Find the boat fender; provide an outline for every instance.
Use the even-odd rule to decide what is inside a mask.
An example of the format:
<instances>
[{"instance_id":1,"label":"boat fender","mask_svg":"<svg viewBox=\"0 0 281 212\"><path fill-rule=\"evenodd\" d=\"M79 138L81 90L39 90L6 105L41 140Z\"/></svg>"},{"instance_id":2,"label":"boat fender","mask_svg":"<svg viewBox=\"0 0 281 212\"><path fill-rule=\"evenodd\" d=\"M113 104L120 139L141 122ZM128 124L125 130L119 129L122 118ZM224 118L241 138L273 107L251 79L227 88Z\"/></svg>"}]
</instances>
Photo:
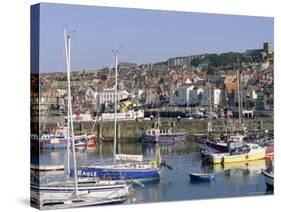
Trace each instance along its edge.
<instances>
[{"instance_id":1,"label":"boat fender","mask_svg":"<svg viewBox=\"0 0 281 212\"><path fill-rule=\"evenodd\" d=\"M151 160L149 163L149 166L152 168L156 168L156 161L155 160Z\"/></svg>"},{"instance_id":2,"label":"boat fender","mask_svg":"<svg viewBox=\"0 0 281 212\"><path fill-rule=\"evenodd\" d=\"M249 157L247 154L245 157L246 160L250 158Z\"/></svg>"},{"instance_id":3,"label":"boat fender","mask_svg":"<svg viewBox=\"0 0 281 212\"><path fill-rule=\"evenodd\" d=\"M221 164L224 164L224 157L222 157L221 160Z\"/></svg>"}]
</instances>

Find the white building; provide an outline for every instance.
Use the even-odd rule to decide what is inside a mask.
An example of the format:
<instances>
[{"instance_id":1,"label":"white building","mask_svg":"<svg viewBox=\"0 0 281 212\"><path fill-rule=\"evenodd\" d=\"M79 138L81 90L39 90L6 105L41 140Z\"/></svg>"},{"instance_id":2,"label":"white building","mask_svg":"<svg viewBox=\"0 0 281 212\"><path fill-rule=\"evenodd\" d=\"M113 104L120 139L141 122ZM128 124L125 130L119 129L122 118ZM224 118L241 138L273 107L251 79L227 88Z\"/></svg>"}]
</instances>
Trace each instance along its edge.
<instances>
[{"instance_id":1,"label":"white building","mask_svg":"<svg viewBox=\"0 0 281 212\"><path fill-rule=\"evenodd\" d=\"M213 99L212 104L216 107L220 105L221 105L222 98L222 94L221 89L215 88L217 89L213 89L213 96L212 94Z\"/></svg>"},{"instance_id":2,"label":"white building","mask_svg":"<svg viewBox=\"0 0 281 212\"><path fill-rule=\"evenodd\" d=\"M193 82L191 81L193 80L188 77L185 81L185 84L192 84Z\"/></svg>"},{"instance_id":3,"label":"white building","mask_svg":"<svg viewBox=\"0 0 281 212\"><path fill-rule=\"evenodd\" d=\"M56 89L57 93L56 91L56 96L59 97L65 97L63 96L67 95L67 90L65 89Z\"/></svg>"},{"instance_id":4,"label":"white building","mask_svg":"<svg viewBox=\"0 0 281 212\"><path fill-rule=\"evenodd\" d=\"M211 91L211 95L210 92L208 89L204 91L203 95L202 100L203 105L208 106L210 105L210 99L211 101L212 107L217 107L222 104L222 93L221 89L216 88Z\"/></svg>"},{"instance_id":5,"label":"white building","mask_svg":"<svg viewBox=\"0 0 281 212\"><path fill-rule=\"evenodd\" d=\"M249 101L255 101L257 98L257 93L256 91L249 88L247 89L243 92L244 99L248 100Z\"/></svg>"},{"instance_id":6,"label":"white building","mask_svg":"<svg viewBox=\"0 0 281 212\"><path fill-rule=\"evenodd\" d=\"M196 76L193 80L194 83L197 83L199 81L205 80L203 79L198 76Z\"/></svg>"},{"instance_id":7,"label":"white building","mask_svg":"<svg viewBox=\"0 0 281 212\"><path fill-rule=\"evenodd\" d=\"M170 104L175 105L182 106L189 105L192 100L194 95L193 93L194 85L187 85L179 87L176 91L171 94L170 99Z\"/></svg>"},{"instance_id":8,"label":"white building","mask_svg":"<svg viewBox=\"0 0 281 212\"><path fill-rule=\"evenodd\" d=\"M196 85L193 89L193 90L190 91L189 100L189 105L193 105L200 104L202 103L202 99L204 91L204 89L200 87L196 87Z\"/></svg>"},{"instance_id":9,"label":"white building","mask_svg":"<svg viewBox=\"0 0 281 212\"><path fill-rule=\"evenodd\" d=\"M90 101L95 102L97 98L98 94L99 93L95 92L92 88L88 88L85 93L85 99L86 101Z\"/></svg>"},{"instance_id":10,"label":"white building","mask_svg":"<svg viewBox=\"0 0 281 212\"><path fill-rule=\"evenodd\" d=\"M114 103L115 97L115 93L114 89L106 89L102 92L99 92L97 96L98 101L97 102L98 105L105 104L103 103L107 104ZM129 93L125 90L120 90L122 91L118 91L117 96L117 101L119 101L127 99L129 97Z\"/></svg>"}]
</instances>

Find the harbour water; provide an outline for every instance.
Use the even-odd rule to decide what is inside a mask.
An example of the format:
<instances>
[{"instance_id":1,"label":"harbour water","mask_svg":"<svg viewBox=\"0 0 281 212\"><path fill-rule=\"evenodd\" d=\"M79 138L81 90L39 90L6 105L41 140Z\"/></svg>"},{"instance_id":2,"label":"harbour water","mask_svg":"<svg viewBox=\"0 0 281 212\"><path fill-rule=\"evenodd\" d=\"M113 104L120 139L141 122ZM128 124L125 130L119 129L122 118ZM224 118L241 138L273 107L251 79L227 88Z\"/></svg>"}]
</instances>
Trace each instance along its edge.
<instances>
[{"instance_id":1,"label":"harbour water","mask_svg":"<svg viewBox=\"0 0 281 212\"><path fill-rule=\"evenodd\" d=\"M199 150L196 142L191 140L183 143L172 145L163 145L159 147L161 152L162 159L174 169L172 170L164 169L160 180L155 182L146 183L144 187L138 185L134 185L134 195L125 203L141 203L167 201L188 200L212 198L220 198L272 194L274 191L268 191L263 178L261 174L261 170L266 168L266 160L255 161L248 163L227 164L223 166L219 165L212 166L202 164ZM101 163L108 163L112 160L113 146L113 142L105 142L101 144L97 144L94 148L88 149L85 148L77 149L76 154L78 165L87 165ZM152 144L143 144L136 140L135 142L119 142L118 146L119 152L126 154L143 154L145 160L153 159L155 152L156 146ZM42 150L40 153L40 164L63 164L66 160L66 150L49 150L51 151ZM190 181L189 176L189 172L210 173L214 173L216 179L211 182L205 182L195 183ZM57 176L50 178L59 178Z\"/></svg>"}]
</instances>

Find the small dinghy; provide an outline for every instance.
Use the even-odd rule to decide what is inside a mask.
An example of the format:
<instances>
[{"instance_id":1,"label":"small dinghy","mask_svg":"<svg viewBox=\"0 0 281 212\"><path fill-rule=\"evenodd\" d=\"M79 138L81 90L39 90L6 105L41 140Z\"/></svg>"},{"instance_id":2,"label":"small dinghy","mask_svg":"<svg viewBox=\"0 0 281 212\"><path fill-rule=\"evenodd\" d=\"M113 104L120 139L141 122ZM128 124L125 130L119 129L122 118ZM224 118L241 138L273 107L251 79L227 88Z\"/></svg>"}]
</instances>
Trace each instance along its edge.
<instances>
[{"instance_id":1,"label":"small dinghy","mask_svg":"<svg viewBox=\"0 0 281 212\"><path fill-rule=\"evenodd\" d=\"M193 181L211 181L215 179L215 178L214 174L208 173L189 173L190 180Z\"/></svg>"}]
</instances>

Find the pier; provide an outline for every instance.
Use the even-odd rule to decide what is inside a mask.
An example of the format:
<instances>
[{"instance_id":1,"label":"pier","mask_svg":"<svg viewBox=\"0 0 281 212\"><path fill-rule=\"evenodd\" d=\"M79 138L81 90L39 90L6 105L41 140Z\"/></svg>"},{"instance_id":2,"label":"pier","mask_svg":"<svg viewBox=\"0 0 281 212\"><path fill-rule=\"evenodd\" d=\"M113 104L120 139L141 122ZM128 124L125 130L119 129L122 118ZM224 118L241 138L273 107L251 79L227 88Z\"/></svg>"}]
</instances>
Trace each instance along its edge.
<instances>
[{"instance_id":1,"label":"pier","mask_svg":"<svg viewBox=\"0 0 281 212\"><path fill-rule=\"evenodd\" d=\"M239 126L236 119L227 120L223 119L219 119L213 120L213 127L212 132L215 133L233 132L233 133L245 131L248 135L267 136L273 137L273 120L270 118L264 117L257 119L244 119L244 130L238 127ZM184 132L189 136L192 136L198 134L207 134L207 128L208 120L204 120L196 119L191 120L182 118L183 119L169 118L161 118L161 126L164 128L170 128L175 131ZM123 121L118 121L117 126L117 138L120 140L129 140L137 138L144 132L155 124L156 119L148 120L141 119L137 120ZM92 133L97 134L98 139L109 140L113 140L114 128L114 123L111 121L97 121L94 128L94 122L75 122L74 124L75 132L79 134ZM46 123L42 126L41 131L49 131L56 126L58 120L53 118L49 119L46 119ZM230 128L229 122L233 123L232 124L232 131Z\"/></svg>"}]
</instances>

